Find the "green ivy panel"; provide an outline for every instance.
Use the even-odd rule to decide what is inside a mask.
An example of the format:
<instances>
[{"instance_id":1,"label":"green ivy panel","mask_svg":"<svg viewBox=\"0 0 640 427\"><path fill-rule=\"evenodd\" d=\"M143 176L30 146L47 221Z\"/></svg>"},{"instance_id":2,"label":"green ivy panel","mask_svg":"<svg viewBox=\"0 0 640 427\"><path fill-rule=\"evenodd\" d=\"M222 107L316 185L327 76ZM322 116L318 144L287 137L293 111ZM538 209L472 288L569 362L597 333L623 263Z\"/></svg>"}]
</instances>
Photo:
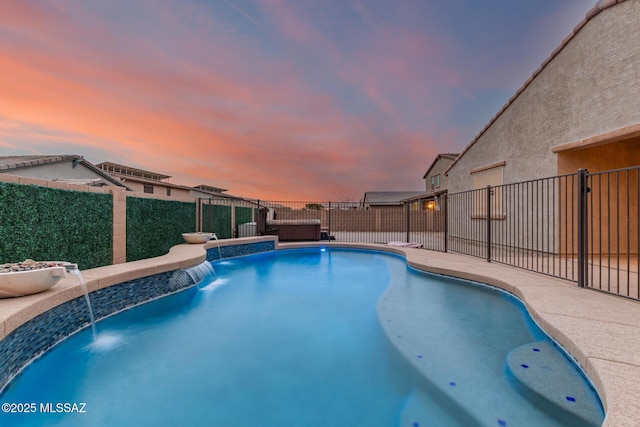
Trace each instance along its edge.
<instances>
[{"instance_id":1,"label":"green ivy panel","mask_svg":"<svg viewBox=\"0 0 640 427\"><path fill-rule=\"evenodd\" d=\"M231 207L222 205L211 205L205 204L203 206L202 227L202 231L207 232L214 232L218 238L222 239L225 238L231 238Z\"/></svg>"},{"instance_id":2,"label":"green ivy panel","mask_svg":"<svg viewBox=\"0 0 640 427\"><path fill-rule=\"evenodd\" d=\"M146 198L127 197L126 231L127 235L126 249L127 253L127 262L154 257L166 254L173 245L184 243L181 233L194 232L196 228L196 202L184 202Z\"/></svg>"},{"instance_id":3,"label":"green ivy panel","mask_svg":"<svg viewBox=\"0 0 640 427\"><path fill-rule=\"evenodd\" d=\"M0 182L0 263L17 262L30 258L36 260L56 260L77 263L80 269L87 269L112 264L112 235L113 231L112 218L113 207L111 195L105 194L57 189L38 186Z\"/></svg>"},{"instance_id":4,"label":"green ivy panel","mask_svg":"<svg viewBox=\"0 0 640 427\"><path fill-rule=\"evenodd\" d=\"M237 228L238 225L254 221L252 216L253 208L245 207L235 207L235 227ZM256 218L257 216L257 209L256 211Z\"/></svg>"}]
</instances>

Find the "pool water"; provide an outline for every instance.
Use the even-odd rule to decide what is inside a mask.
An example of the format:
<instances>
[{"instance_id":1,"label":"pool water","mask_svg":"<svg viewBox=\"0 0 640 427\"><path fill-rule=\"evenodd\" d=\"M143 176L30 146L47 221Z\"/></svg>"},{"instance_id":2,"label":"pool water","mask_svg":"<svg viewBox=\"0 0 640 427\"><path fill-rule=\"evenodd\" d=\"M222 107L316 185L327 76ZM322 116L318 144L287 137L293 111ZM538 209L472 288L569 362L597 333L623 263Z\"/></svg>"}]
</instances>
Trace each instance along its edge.
<instances>
[{"instance_id":1,"label":"pool water","mask_svg":"<svg viewBox=\"0 0 640 427\"><path fill-rule=\"evenodd\" d=\"M121 313L97 323L103 347L93 343L90 329L75 334L26 368L0 396L0 403L36 403L36 413L0 413L0 425L5 426L186 426L461 426L476 425L515 426L568 425L566 419L518 386L506 366L508 352L529 343L548 340L514 299L494 290L411 270L401 257L366 251L309 249L272 252L215 262L216 275L209 281L189 290ZM601 423L603 415L596 394L591 390L593 425ZM590 390L576 369L572 378ZM83 412L64 412L75 403ZM61 408L62 412L42 412L48 408Z\"/></svg>"}]
</instances>

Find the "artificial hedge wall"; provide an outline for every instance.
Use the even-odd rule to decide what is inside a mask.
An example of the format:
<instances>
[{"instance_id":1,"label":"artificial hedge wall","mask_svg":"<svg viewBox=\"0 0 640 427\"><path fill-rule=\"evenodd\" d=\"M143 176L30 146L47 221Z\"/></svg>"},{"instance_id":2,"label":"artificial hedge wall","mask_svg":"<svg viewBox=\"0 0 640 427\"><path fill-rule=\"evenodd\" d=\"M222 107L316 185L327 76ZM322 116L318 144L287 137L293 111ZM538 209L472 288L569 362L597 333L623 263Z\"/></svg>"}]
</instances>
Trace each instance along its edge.
<instances>
[{"instance_id":1,"label":"artificial hedge wall","mask_svg":"<svg viewBox=\"0 0 640 427\"><path fill-rule=\"evenodd\" d=\"M246 207L235 207L235 224L236 230L238 225L246 223L253 222L253 218L252 214L254 209ZM257 216L257 209L256 211L256 218Z\"/></svg>"},{"instance_id":2,"label":"artificial hedge wall","mask_svg":"<svg viewBox=\"0 0 640 427\"><path fill-rule=\"evenodd\" d=\"M111 264L112 260L113 229L112 222L113 203L111 195L98 193L57 189L39 186L0 182L0 263L17 262L27 259L66 261L78 264L79 268L83 270Z\"/></svg>"},{"instance_id":3,"label":"artificial hedge wall","mask_svg":"<svg viewBox=\"0 0 640 427\"><path fill-rule=\"evenodd\" d=\"M187 232L194 232L196 228L196 202L184 202L154 199L127 197L126 208L126 226L127 240L126 244L127 262L159 256L167 253L171 247L185 242L180 234Z\"/></svg>"},{"instance_id":4,"label":"artificial hedge wall","mask_svg":"<svg viewBox=\"0 0 640 427\"><path fill-rule=\"evenodd\" d=\"M237 226L241 224L253 221L252 212L254 208L242 207L234 207L235 213L235 224L231 225L231 211L232 207L227 205L202 204L202 232L214 232L219 239L237 237L232 234L237 230Z\"/></svg>"},{"instance_id":5,"label":"artificial hedge wall","mask_svg":"<svg viewBox=\"0 0 640 427\"><path fill-rule=\"evenodd\" d=\"M219 239L232 238L231 230L232 232L231 221L231 207L229 206L211 204L205 204L202 208L202 232L214 232Z\"/></svg>"}]
</instances>

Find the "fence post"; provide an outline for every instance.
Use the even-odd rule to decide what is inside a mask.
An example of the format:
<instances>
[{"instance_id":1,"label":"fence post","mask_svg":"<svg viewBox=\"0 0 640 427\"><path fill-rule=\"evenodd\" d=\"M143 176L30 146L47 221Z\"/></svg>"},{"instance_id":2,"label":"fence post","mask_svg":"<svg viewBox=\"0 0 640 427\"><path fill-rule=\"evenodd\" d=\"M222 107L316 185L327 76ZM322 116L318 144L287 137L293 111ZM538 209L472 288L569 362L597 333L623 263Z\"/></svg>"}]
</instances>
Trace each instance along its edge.
<instances>
[{"instance_id":1,"label":"fence post","mask_svg":"<svg viewBox=\"0 0 640 427\"><path fill-rule=\"evenodd\" d=\"M444 253L448 252L448 196L446 192L443 196L443 203L441 204L443 207L444 213L443 211L444 219Z\"/></svg>"},{"instance_id":2,"label":"fence post","mask_svg":"<svg viewBox=\"0 0 640 427\"><path fill-rule=\"evenodd\" d=\"M406 202L405 207L406 205L406 242L410 244L410 202Z\"/></svg>"},{"instance_id":3,"label":"fence post","mask_svg":"<svg viewBox=\"0 0 640 427\"><path fill-rule=\"evenodd\" d=\"M330 201L328 203L328 216L327 223L328 227L327 234L327 239L330 243L331 239L330 240L331 232L331 215L332 205Z\"/></svg>"},{"instance_id":4,"label":"fence post","mask_svg":"<svg viewBox=\"0 0 640 427\"><path fill-rule=\"evenodd\" d=\"M492 242L491 235L491 186L487 184L486 191L486 258L488 262L491 262L491 246Z\"/></svg>"},{"instance_id":5,"label":"fence post","mask_svg":"<svg viewBox=\"0 0 640 427\"><path fill-rule=\"evenodd\" d=\"M262 200L258 199L256 200L257 206L257 215L255 220L256 222L256 236L262 235L261 232L260 226L261 222L261 212L260 214L261 208L261 201Z\"/></svg>"},{"instance_id":6,"label":"fence post","mask_svg":"<svg viewBox=\"0 0 640 427\"><path fill-rule=\"evenodd\" d=\"M589 190L587 186L587 175L588 171L585 169L579 169L577 173L577 229L578 282L577 281L579 287L586 287L587 256L587 194Z\"/></svg>"},{"instance_id":7,"label":"fence post","mask_svg":"<svg viewBox=\"0 0 640 427\"><path fill-rule=\"evenodd\" d=\"M202 231L202 227L201 206L201 199L199 196L196 201L196 227L195 231L197 232L201 232Z\"/></svg>"},{"instance_id":8,"label":"fence post","mask_svg":"<svg viewBox=\"0 0 640 427\"><path fill-rule=\"evenodd\" d=\"M235 228L236 221L236 217L235 219L236 213L236 207L235 202L231 201L230 204L230 234L231 238L237 237L235 236L235 232L236 226Z\"/></svg>"},{"instance_id":9,"label":"fence post","mask_svg":"<svg viewBox=\"0 0 640 427\"><path fill-rule=\"evenodd\" d=\"M209 212L209 223L208 221L209 228L208 232L213 232L217 231L213 229L213 205L211 196L208 200Z\"/></svg>"}]
</instances>

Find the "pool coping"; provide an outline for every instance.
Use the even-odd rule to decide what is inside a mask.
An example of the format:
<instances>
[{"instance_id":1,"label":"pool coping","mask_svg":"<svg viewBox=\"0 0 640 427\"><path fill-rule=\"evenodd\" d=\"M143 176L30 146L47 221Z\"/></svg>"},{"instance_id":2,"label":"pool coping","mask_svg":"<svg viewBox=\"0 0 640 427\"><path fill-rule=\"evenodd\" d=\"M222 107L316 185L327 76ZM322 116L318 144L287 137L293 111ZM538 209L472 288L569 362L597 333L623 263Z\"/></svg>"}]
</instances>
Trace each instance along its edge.
<instances>
[{"instance_id":1,"label":"pool coping","mask_svg":"<svg viewBox=\"0 0 640 427\"><path fill-rule=\"evenodd\" d=\"M589 376L601 397L606 412L603 427L636 426L640 416L640 339L640 303L588 289L578 288L575 283L528 271L464 255L390 246L381 244L358 244L334 242L277 243L277 238L271 236L213 241L203 244L184 244L173 247L168 254L155 258L81 271L90 292L132 280L196 265L206 260L208 249L222 248L264 242L273 242L275 249L292 249L324 246L329 247L379 250L404 256L409 267L429 272L480 282L508 291L522 300L528 311L541 327L571 354ZM0 340L28 321L52 308L82 295L82 289L75 278L65 278L44 293L9 299L0 299Z\"/></svg>"}]
</instances>

